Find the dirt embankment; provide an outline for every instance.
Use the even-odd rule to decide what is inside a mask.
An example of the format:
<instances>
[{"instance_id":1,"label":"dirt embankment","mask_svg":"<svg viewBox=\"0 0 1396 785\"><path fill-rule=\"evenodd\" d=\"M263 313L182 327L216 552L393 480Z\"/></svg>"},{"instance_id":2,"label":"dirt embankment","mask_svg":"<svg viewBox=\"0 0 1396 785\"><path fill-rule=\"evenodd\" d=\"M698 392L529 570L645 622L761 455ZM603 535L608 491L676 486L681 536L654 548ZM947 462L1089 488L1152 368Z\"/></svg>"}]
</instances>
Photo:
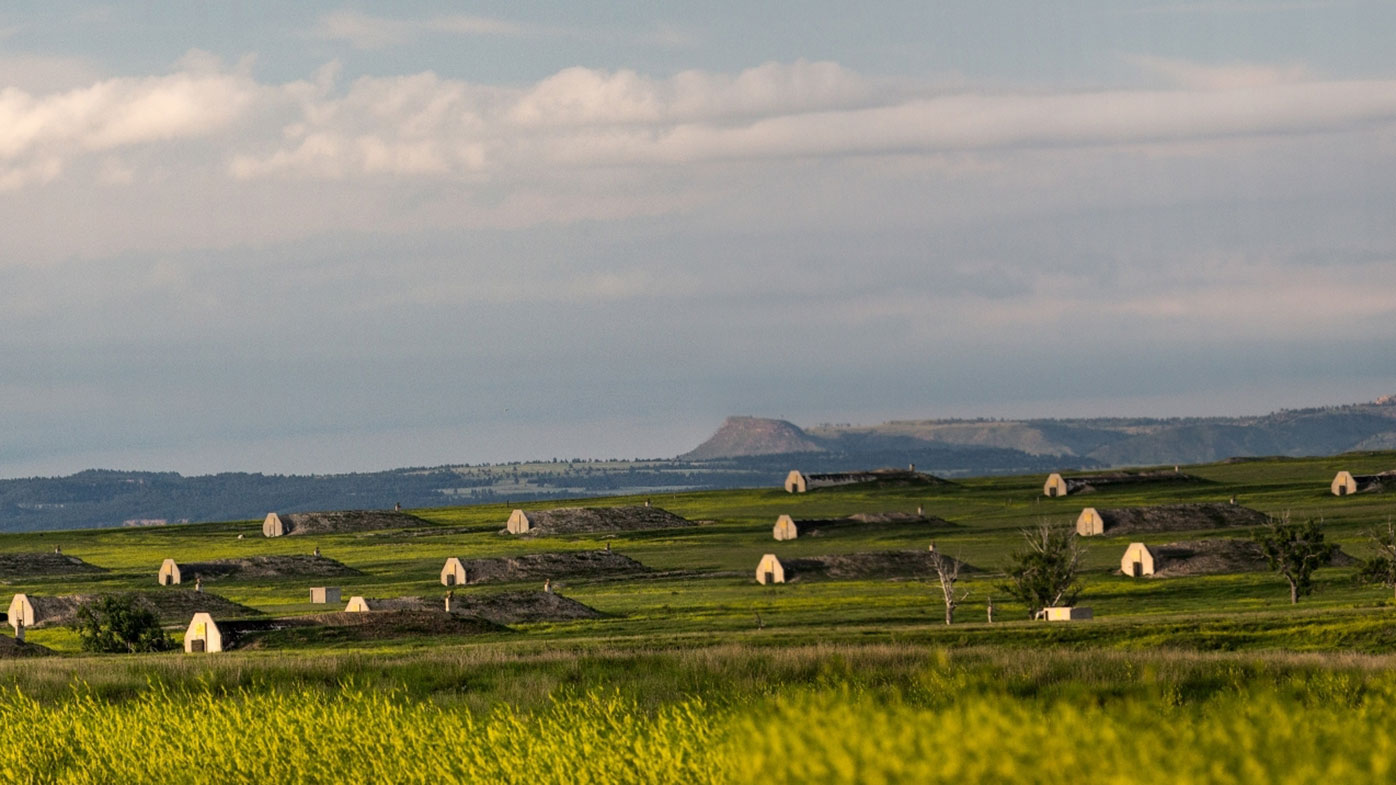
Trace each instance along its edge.
<instances>
[{"instance_id":1,"label":"dirt embankment","mask_svg":"<svg viewBox=\"0 0 1396 785\"><path fill-rule=\"evenodd\" d=\"M0 580L25 579L54 576L104 573L106 569L88 563L77 557L53 552L0 553Z\"/></svg>"},{"instance_id":2,"label":"dirt embankment","mask_svg":"<svg viewBox=\"0 0 1396 785\"><path fill-rule=\"evenodd\" d=\"M557 621L605 617L603 613L580 602L554 592L532 591L515 591L484 593L452 591L452 614L467 617L478 617L503 625L528 622ZM408 611L444 614L444 596L429 598L418 596L366 599L372 612L399 612Z\"/></svg>"},{"instance_id":3,"label":"dirt embankment","mask_svg":"<svg viewBox=\"0 0 1396 785\"><path fill-rule=\"evenodd\" d=\"M1104 524L1104 532L1108 535L1181 531L1260 526L1268 522L1268 516L1261 512L1242 506L1223 503L1189 503L1138 507L1097 510Z\"/></svg>"},{"instance_id":4,"label":"dirt embankment","mask_svg":"<svg viewBox=\"0 0 1396 785\"><path fill-rule=\"evenodd\" d=\"M559 594L539 591L458 595L453 600L453 613L477 616L501 624L600 618L607 615L587 605Z\"/></svg>"},{"instance_id":5,"label":"dirt embankment","mask_svg":"<svg viewBox=\"0 0 1396 785\"><path fill-rule=\"evenodd\" d=\"M531 527L523 536L631 531L696 526L694 522L657 507L635 506L590 508L574 507L526 511Z\"/></svg>"},{"instance_id":6,"label":"dirt embankment","mask_svg":"<svg viewBox=\"0 0 1396 785\"><path fill-rule=\"evenodd\" d=\"M1064 478L1069 494L1089 493L1107 487L1125 485L1161 483L1197 483L1206 482L1202 478L1170 470L1152 470L1128 472L1122 471L1101 473L1092 475L1068 477Z\"/></svg>"},{"instance_id":7,"label":"dirt embankment","mask_svg":"<svg viewBox=\"0 0 1396 785\"><path fill-rule=\"evenodd\" d=\"M51 649L32 643L19 643L12 637L0 634L0 659L9 659L43 656L54 654Z\"/></svg>"},{"instance_id":8,"label":"dirt embankment","mask_svg":"<svg viewBox=\"0 0 1396 785\"><path fill-rule=\"evenodd\" d=\"M640 562L616 552L604 550L527 554L513 557L461 559L469 584L499 582L572 578L607 578L650 573L651 569Z\"/></svg>"},{"instance_id":9,"label":"dirt embankment","mask_svg":"<svg viewBox=\"0 0 1396 785\"><path fill-rule=\"evenodd\" d=\"M374 510L332 511L278 514L287 527L286 536L335 534L430 526L428 522L415 516L398 511Z\"/></svg>"},{"instance_id":10,"label":"dirt embankment","mask_svg":"<svg viewBox=\"0 0 1396 785\"><path fill-rule=\"evenodd\" d=\"M1200 540L1184 541L1149 547L1153 555L1155 571L1151 577L1163 578L1196 575L1265 571L1270 569L1261 546L1252 540L1232 538L1220 538ZM1329 562L1330 566L1347 566L1356 562L1352 557L1339 550Z\"/></svg>"},{"instance_id":11,"label":"dirt embankment","mask_svg":"<svg viewBox=\"0 0 1396 785\"><path fill-rule=\"evenodd\" d=\"M448 614L441 610L389 610L378 612L341 612L220 624L226 647L242 649L294 648L309 645L381 641L409 637L463 637L496 632L508 632L508 628L495 622L474 616Z\"/></svg>"},{"instance_id":12,"label":"dirt embankment","mask_svg":"<svg viewBox=\"0 0 1396 785\"><path fill-rule=\"evenodd\" d=\"M787 582L802 579L917 579L932 578L936 575L930 551L877 551L869 552L796 558L782 562ZM978 571L973 567L961 561L960 574L964 575Z\"/></svg>"},{"instance_id":13,"label":"dirt embankment","mask_svg":"<svg viewBox=\"0 0 1396 785\"><path fill-rule=\"evenodd\" d=\"M268 555L179 564L183 583L192 583L197 576L206 581L225 579L311 578L356 576L362 573L335 560L323 556L305 555Z\"/></svg>"}]
</instances>

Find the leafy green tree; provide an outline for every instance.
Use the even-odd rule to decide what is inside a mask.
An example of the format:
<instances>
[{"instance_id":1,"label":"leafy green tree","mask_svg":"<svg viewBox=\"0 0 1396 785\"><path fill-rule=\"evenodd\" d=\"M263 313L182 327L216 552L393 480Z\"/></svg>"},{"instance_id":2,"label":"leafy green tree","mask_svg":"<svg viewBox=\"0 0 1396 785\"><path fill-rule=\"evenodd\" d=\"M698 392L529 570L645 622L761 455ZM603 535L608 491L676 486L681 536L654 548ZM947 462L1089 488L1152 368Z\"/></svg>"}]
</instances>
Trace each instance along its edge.
<instances>
[{"instance_id":1,"label":"leafy green tree","mask_svg":"<svg viewBox=\"0 0 1396 785\"><path fill-rule=\"evenodd\" d=\"M1254 539L1261 547L1272 570L1281 574L1289 582L1291 603L1296 605L1300 598L1313 592L1312 576L1316 569L1329 563L1337 549L1336 544L1325 542L1323 531L1317 521L1310 519L1303 524L1290 523L1287 514L1279 519L1271 518L1266 525L1254 534Z\"/></svg>"},{"instance_id":2,"label":"leafy green tree","mask_svg":"<svg viewBox=\"0 0 1396 785\"><path fill-rule=\"evenodd\" d=\"M1361 562L1357 575L1358 581L1365 585L1381 585L1396 592L1396 523L1389 517L1385 526L1372 529L1367 533L1374 551L1373 556Z\"/></svg>"},{"instance_id":3,"label":"leafy green tree","mask_svg":"<svg viewBox=\"0 0 1396 785\"><path fill-rule=\"evenodd\" d=\"M119 653L164 651L173 648L173 641L164 633L158 617L150 610L137 604L131 595L105 595L95 602L81 607L77 613L77 629L83 651Z\"/></svg>"},{"instance_id":4,"label":"leafy green tree","mask_svg":"<svg viewBox=\"0 0 1396 785\"><path fill-rule=\"evenodd\" d=\"M1021 531L1025 546L1012 554L1010 564L1006 569L1007 581L1001 585L1002 589L1027 606L1030 618L1037 618L1045 607L1072 605L1080 594L1082 587L1079 581L1081 561L1084 552L1073 526L1042 521L1039 525Z\"/></svg>"}]
</instances>

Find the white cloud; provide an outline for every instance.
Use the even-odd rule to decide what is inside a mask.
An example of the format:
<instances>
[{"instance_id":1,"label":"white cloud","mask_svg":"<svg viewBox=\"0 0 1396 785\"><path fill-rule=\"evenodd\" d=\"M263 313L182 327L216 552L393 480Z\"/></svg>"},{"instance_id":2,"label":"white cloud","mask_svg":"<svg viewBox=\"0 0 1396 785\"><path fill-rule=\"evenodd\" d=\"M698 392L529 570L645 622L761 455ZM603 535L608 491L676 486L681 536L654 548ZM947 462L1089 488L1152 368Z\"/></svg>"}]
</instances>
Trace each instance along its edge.
<instances>
[{"instance_id":1,"label":"white cloud","mask_svg":"<svg viewBox=\"0 0 1396 785\"><path fill-rule=\"evenodd\" d=\"M273 175L335 177L401 174L510 177L510 173L565 167L674 165L707 161L947 152L1003 148L1184 142L1240 136L1337 131L1396 119L1396 81L1313 81L1302 67L1206 67L1143 57L1138 62L1184 85L1179 89L1078 92L970 92L912 95L885 87L831 63L768 64L733 75L689 72L658 80L632 72L571 68L522 89L490 88L431 75L359 80L343 96L317 95L299 107L303 116L285 126L283 138L270 152L238 151L230 171L239 178Z\"/></svg>"},{"instance_id":2,"label":"white cloud","mask_svg":"<svg viewBox=\"0 0 1396 785\"><path fill-rule=\"evenodd\" d=\"M1221 90L1241 90L1272 87L1278 85L1293 84L1312 80L1314 76L1308 67L1302 64L1279 65L1243 63L1232 63L1220 65L1200 64L1188 61L1152 56L1128 55L1125 59L1148 73L1159 75L1177 87L1204 91Z\"/></svg>"},{"instance_id":3,"label":"white cloud","mask_svg":"<svg viewBox=\"0 0 1396 785\"><path fill-rule=\"evenodd\" d=\"M373 50L406 44L424 36L431 34L465 36L489 35L496 36L515 36L538 33L542 31L503 20L467 15L450 15L418 20L378 17L351 10L343 10L322 16L314 31L315 36L328 40L343 41L358 49Z\"/></svg>"},{"instance_id":4,"label":"white cloud","mask_svg":"<svg viewBox=\"0 0 1396 785\"><path fill-rule=\"evenodd\" d=\"M93 64L82 58L66 57L25 53L0 54L0 88L11 87L34 93L47 93L90 85L101 78L101 74ZM0 29L0 41L5 39L4 31Z\"/></svg>"},{"instance_id":5,"label":"white cloud","mask_svg":"<svg viewBox=\"0 0 1396 785\"><path fill-rule=\"evenodd\" d=\"M207 136L226 126L252 105L260 88L247 77L231 74L182 72L160 77L108 79L83 88L37 96L15 87L0 89L0 162L18 162L32 156L69 156L125 146Z\"/></svg>"}]
</instances>

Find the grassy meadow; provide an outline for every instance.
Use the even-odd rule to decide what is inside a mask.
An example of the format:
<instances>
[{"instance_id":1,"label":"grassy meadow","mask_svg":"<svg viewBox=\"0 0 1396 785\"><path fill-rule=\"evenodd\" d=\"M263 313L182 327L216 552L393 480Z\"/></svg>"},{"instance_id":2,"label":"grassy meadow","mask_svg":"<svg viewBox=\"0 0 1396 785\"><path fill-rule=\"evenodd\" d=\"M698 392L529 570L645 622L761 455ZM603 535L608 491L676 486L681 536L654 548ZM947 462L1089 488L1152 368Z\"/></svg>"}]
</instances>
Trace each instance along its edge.
<instances>
[{"instance_id":1,"label":"grassy meadow","mask_svg":"<svg viewBox=\"0 0 1396 785\"><path fill-rule=\"evenodd\" d=\"M58 656L0 660L0 770L15 782L151 781L195 765L213 782L439 781L441 776L489 781L660 782L1059 782L1072 775L1121 782L1141 767L1167 782L1389 782L1396 749L1373 730L1396 718L1396 607L1387 589L1356 586L1352 566L1321 569L1316 593L1292 607L1284 579L1267 572L1136 580L1118 574L1120 556L1131 539L1157 544L1213 536L1248 537L1247 529L1088 538L1084 604L1096 619L1066 624L1035 622L997 586L1022 529L1043 520L1072 522L1082 508L1230 500L1272 515L1321 519L1328 537L1354 557L1368 554L1364 532L1396 512L1384 493L1334 498L1327 485L1340 468L1362 474L1396 468L1396 452L1314 459L1272 459L1182 467L1199 482L1126 485L1053 500L1041 496L1042 476L981 478L933 487L845 487L792 495L776 489L654 495L651 503L701 523L694 527L605 535L523 538L499 534L510 509L500 505L412 511L427 523L408 530L263 539L259 521L0 536L0 552L63 550L109 572L6 582L8 591L47 595L155 590L159 562L320 552L364 573L338 581L345 596L442 598L439 570L446 556L482 557L610 547L656 571L638 579L560 579L557 591L605 613L602 618L514 624L506 631L447 637L415 636L364 641L316 640L213 654L84 655L68 627L37 627L27 637ZM970 593L949 627L933 575L756 585L752 571L763 552L782 558L896 549L924 551L929 543L977 568L960 582ZM203 588L272 618L325 611L308 603L308 589L325 579L209 580ZM920 506L947 525L867 524L779 543L770 536L775 517L828 518L860 513L913 512ZM531 582L456 587L456 595L542 588ZM582 501L587 505L644 503L642 498Z\"/></svg>"}]
</instances>

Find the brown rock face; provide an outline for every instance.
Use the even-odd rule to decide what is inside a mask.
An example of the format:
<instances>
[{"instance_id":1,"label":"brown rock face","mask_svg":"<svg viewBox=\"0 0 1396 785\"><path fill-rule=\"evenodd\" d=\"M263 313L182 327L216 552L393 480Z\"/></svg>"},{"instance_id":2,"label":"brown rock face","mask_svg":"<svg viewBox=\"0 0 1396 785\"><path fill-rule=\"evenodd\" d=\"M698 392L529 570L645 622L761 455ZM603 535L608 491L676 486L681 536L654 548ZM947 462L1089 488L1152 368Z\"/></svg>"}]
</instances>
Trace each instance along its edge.
<instances>
[{"instance_id":1,"label":"brown rock face","mask_svg":"<svg viewBox=\"0 0 1396 785\"><path fill-rule=\"evenodd\" d=\"M728 418L713 436L693 450L678 456L677 460L708 460L733 457L806 452L822 452L826 449L807 436L803 430L788 421L764 418L735 416Z\"/></svg>"}]
</instances>

